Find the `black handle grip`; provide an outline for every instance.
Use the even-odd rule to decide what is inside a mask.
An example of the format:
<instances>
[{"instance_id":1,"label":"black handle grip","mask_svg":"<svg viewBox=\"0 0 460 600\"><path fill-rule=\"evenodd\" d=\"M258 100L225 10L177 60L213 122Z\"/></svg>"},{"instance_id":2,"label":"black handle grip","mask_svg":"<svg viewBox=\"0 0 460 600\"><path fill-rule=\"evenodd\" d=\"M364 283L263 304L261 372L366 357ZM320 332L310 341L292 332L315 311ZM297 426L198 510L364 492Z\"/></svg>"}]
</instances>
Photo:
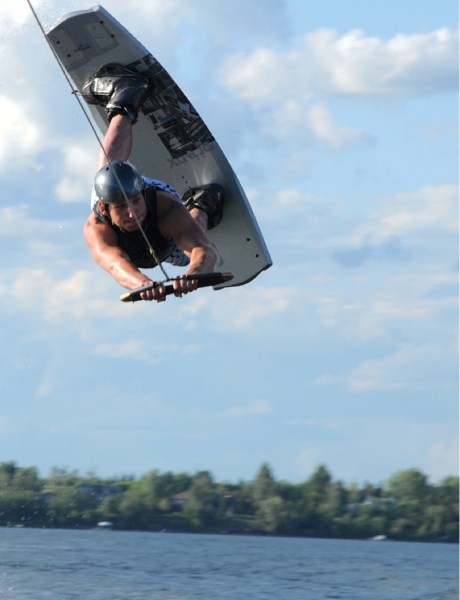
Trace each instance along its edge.
<instances>
[{"instance_id":1,"label":"black handle grip","mask_svg":"<svg viewBox=\"0 0 460 600\"><path fill-rule=\"evenodd\" d=\"M227 272L215 272L209 273L186 275L185 278L189 280L195 279L198 280L198 288L216 285L229 281L233 278L233 273ZM149 290L159 285L159 282L151 282L151 283L125 293L120 296L120 300L123 302L135 302L141 300L141 293ZM167 285L165 288L165 295L170 295L174 293L173 285Z\"/></svg>"}]
</instances>

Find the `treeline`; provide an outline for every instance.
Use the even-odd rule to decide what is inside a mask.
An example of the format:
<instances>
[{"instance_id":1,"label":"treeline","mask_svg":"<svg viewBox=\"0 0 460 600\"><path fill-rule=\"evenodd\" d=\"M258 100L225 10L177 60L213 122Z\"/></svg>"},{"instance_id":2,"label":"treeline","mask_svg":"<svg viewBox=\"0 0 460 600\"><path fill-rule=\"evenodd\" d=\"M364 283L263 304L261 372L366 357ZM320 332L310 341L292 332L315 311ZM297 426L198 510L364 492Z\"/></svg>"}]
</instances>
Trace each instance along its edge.
<instances>
[{"instance_id":1,"label":"treeline","mask_svg":"<svg viewBox=\"0 0 460 600\"><path fill-rule=\"evenodd\" d=\"M91 475L81 477L77 472L53 468L48 478L42 478L35 467L22 468L11 462L0 463L0 526L79 528L96 527L101 521L123 530L242 533L319 537L354 538L360 539L381 536L397 540L458 542L459 503L459 477L448 477L438 485L431 485L424 474L415 468L396 473L384 486L365 485L361 487L334 481L326 466L319 466L305 482L296 484L276 480L269 465L263 464L252 481L235 484L215 482L211 474L205 470L194 474L151 471L140 478L125 477L114 480L103 480Z\"/></svg>"}]
</instances>

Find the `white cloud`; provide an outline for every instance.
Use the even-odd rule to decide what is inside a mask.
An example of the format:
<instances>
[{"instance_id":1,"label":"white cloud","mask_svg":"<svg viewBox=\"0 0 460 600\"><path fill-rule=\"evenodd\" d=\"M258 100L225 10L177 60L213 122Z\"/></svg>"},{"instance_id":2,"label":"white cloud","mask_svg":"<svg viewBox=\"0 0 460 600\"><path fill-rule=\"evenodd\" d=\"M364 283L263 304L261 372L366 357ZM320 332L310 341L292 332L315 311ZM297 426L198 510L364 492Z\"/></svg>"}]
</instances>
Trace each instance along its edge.
<instances>
[{"instance_id":1,"label":"white cloud","mask_svg":"<svg viewBox=\"0 0 460 600\"><path fill-rule=\"evenodd\" d=\"M228 330L244 330L248 332L259 329L264 322L271 321L274 317L279 316L288 311L296 290L279 288L275 289L252 288L248 289L241 288L239 289L225 291L225 296L219 296L219 302L213 303L212 308L213 318L220 329Z\"/></svg>"},{"instance_id":2,"label":"white cloud","mask_svg":"<svg viewBox=\"0 0 460 600\"><path fill-rule=\"evenodd\" d=\"M28 113L23 104L17 102L4 96L0 96L0 128L2 132L0 143L0 171L10 168L19 168L18 160L31 159L45 146L43 133L37 123L28 118Z\"/></svg>"},{"instance_id":3,"label":"white cloud","mask_svg":"<svg viewBox=\"0 0 460 600\"><path fill-rule=\"evenodd\" d=\"M311 203L311 196L307 193L301 191L295 188L281 190L275 193L272 204L274 208L278 208L277 216L284 213L286 210L291 213L305 213ZM266 203L266 197L263 195L261 207Z\"/></svg>"},{"instance_id":4,"label":"white cloud","mask_svg":"<svg viewBox=\"0 0 460 600\"><path fill-rule=\"evenodd\" d=\"M449 384L455 374L457 362L456 346L446 347L435 346L428 344L417 345L406 345L393 354L377 359L372 359L361 362L347 378L347 384L354 392L363 392L389 390L434 388ZM423 372L423 382L420 376Z\"/></svg>"},{"instance_id":5,"label":"white cloud","mask_svg":"<svg viewBox=\"0 0 460 600\"><path fill-rule=\"evenodd\" d=\"M458 439L451 443L447 443L444 441L437 442L431 445L428 451L428 455L425 468L431 479L434 483L438 483L445 477L458 475L459 471L459 448Z\"/></svg>"},{"instance_id":6,"label":"white cloud","mask_svg":"<svg viewBox=\"0 0 460 600\"><path fill-rule=\"evenodd\" d=\"M32 303L37 303L37 298L42 298L42 302L38 301L38 306L44 309L44 319L56 320L65 315L82 316L86 313L87 308L84 301L85 293L90 288L88 274L82 271L73 273L70 277L55 281L50 272L42 270L29 270L23 272L14 282L12 288L12 294L18 302L25 303L30 310Z\"/></svg>"},{"instance_id":7,"label":"white cloud","mask_svg":"<svg viewBox=\"0 0 460 600\"><path fill-rule=\"evenodd\" d=\"M418 420L416 414L413 418L405 419L395 415L391 419L378 416L343 418L335 428L327 428L327 443L323 443L324 429L321 421L316 425L312 423L309 433L310 443L294 454L292 459L297 468L300 477L309 477L319 464L326 464L333 475L340 474L340 478L348 482L362 483L364 480L382 484L400 470L417 467L430 478L433 483L437 483L446 476L454 476L458 474L458 442L457 435L451 435L456 428L447 426L444 422L432 418L428 421ZM383 436L393 442L385 446L385 452L381 451L380 442ZM356 478L356 472L363 473L362 478ZM440 442L430 442L441 438L448 438ZM375 479L378 472L380 480Z\"/></svg>"},{"instance_id":8,"label":"white cloud","mask_svg":"<svg viewBox=\"0 0 460 600\"><path fill-rule=\"evenodd\" d=\"M214 327L220 331L243 332L248 335L254 332L258 332L264 324L272 322L288 311L296 294L293 289L268 289L255 285L249 285L226 289L213 292L191 294L180 305L174 304L174 299L165 307L167 312L162 321L170 320L170 323L177 323L179 319L186 331L193 331L199 327L203 328Z\"/></svg>"},{"instance_id":9,"label":"white cloud","mask_svg":"<svg viewBox=\"0 0 460 600\"><path fill-rule=\"evenodd\" d=\"M31 16L31 12L27 2L5 2L2 7L2 11L4 19L3 26L0 26L0 32L5 32L9 27L20 26L24 24ZM40 0L33 3L36 8L40 6Z\"/></svg>"},{"instance_id":10,"label":"white cloud","mask_svg":"<svg viewBox=\"0 0 460 600\"><path fill-rule=\"evenodd\" d=\"M364 341L375 339L394 342L402 337L406 340L411 340L418 344L426 340L451 339L453 334L451 318L456 313L457 299L456 289L458 285L457 274L435 264L432 270L425 268L409 274L405 272L398 276L381 271L379 280L372 284L373 274L366 270L361 277L353 274L348 277L348 285L341 293L327 294L320 291L309 297L315 315L325 328L334 329L341 337Z\"/></svg>"},{"instance_id":11,"label":"white cloud","mask_svg":"<svg viewBox=\"0 0 460 600\"><path fill-rule=\"evenodd\" d=\"M281 38L287 32L286 8L283 0L253 0L249 3L245 0L237 0L216 5L215 0L200 0L192 4L182 2L180 7L183 12L185 6L189 7L192 18L208 24L211 31L228 46L229 40L237 45L241 44L240 35L244 38L247 36L253 39L267 37L272 40ZM238 39L235 40L235 31L239 32Z\"/></svg>"},{"instance_id":12,"label":"white cloud","mask_svg":"<svg viewBox=\"0 0 460 600\"><path fill-rule=\"evenodd\" d=\"M313 446L302 450L298 455L294 457L294 462L301 477L306 478L311 476L321 459L322 452L320 447Z\"/></svg>"},{"instance_id":13,"label":"white cloud","mask_svg":"<svg viewBox=\"0 0 460 600\"><path fill-rule=\"evenodd\" d=\"M12 433L13 429L12 426L11 421L8 416L0 415L0 437L5 437Z\"/></svg>"},{"instance_id":14,"label":"white cloud","mask_svg":"<svg viewBox=\"0 0 460 600\"><path fill-rule=\"evenodd\" d=\"M334 121L331 115L326 107L320 103L316 103L309 109L307 121L313 134L319 139L334 148L339 149L351 142L359 141L363 139L363 135L359 131L349 127L341 126Z\"/></svg>"},{"instance_id":15,"label":"white cloud","mask_svg":"<svg viewBox=\"0 0 460 600\"><path fill-rule=\"evenodd\" d=\"M267 131L271 131L282 141L288 138L300 140L304 137L305 141L315 138L335 149L339 149L351 143L362 141L364 137L361 132L355 129L341 125L336 122L328 109L324 104L317 102L310 106L303 104L295 99L288 99L273 110L271 117L267 123Z\"/></svg>"},{"instance_id":16,"label":"white cloud","mask_svg":"<svg viewBox=\"0 0 460 600\"><path fill-rule=\"evenodd\" d=\"M63 229L71 226L70 221L62 221L58 222L51 219L44 219L36 218L31 215L30 207L23 204L18 204L12 203L11 206L0 207L0 221L2 224L0 231L0 237L20 236L31 242L33 241L31 235L38 239L38 236L43 236L48 243L52 237L58 238Z\"/></svg>"},{"instance_id":17,"label":"white cloud","mask_svg":"<svg viewBox=\"0 0 460 600\"><path fill-rule=\"evenodd\" d=\"M426 247L430 248L431 260L439 260L438 255L444 251L444 259L450 260L445 251L452 253L450 259L452 263L456 260L455 251L455 239L458 229L458 187L454 185L442 185L438 186L427 186L414 192L401 193L379 200L379 206L360 225L345 235L338 235L331 243L335 244L334 255L337 261L344 266L357 267L372 259L385 259L401 264L410 254L417 255L418 261L427 260Z\"/></svg>"},{"instance_id":18,"label":"white cloud","mask_svg":"<svg viewBox=\"0 0 460 600\"><path fill-rule=\"evenodd\" d=\"M444 28L427 34L397 35L387 41L367 36L357 29L341 36L334 30L322 29L306 34L295 49L283 50L261 47L251 51L228 56L223 62L218 72L218 79L221 85L237 97L251 105L266 134L273 134L280 142L289 139L293 143L305 143L315 138L337 150L364 140L364 132L337 121L323 100L325 96L347 96L352 95L375 96L421 95L456 90L458 85L458 32Z\"/></svg>"},{"instance_id":19,"label":"white cloud","mask_svg":"<svg viewBox=\"0 0 460 600\"><path fill-rule=\"evenodd\" d=\"M292 234L292 230L298 222L300 218L304 231L311 219L316 219L319 213L324 214L325 219L330 213L330 207L326 207L324 201L305 191L294 187L287 187L279 190L275 190L260 188L251 188L247 187L246 192L251 204L259 218L264 221L272 222L278 225L282 222L286 222L290 229L289 234Z\"/></svg>"},{"instance_id":20,"label":"white cloud","mask_svg":"<svg viewBox=\"0 0 460 600\"><path fill-rule=\"evenodd\" d=\"M63 140L63 144L67 144L63 151L64 157L64 175L55 187L55 193L58 199L64 203L73 202L86 202L89 212L91 188L95 171L97 155L96 151L92 152L96 145L93 140L80 140L78 144L69 140Z\"/></svg>"},{"instance_id":21,"label":"white cloud","mask_svg":"<svg viewBox=\"0 0 460 600\"><path fill-rule=\"evenodd\" d=\"M433 93L447 89L455 90L458 79L458 32L444 28L426 34L398 35L386 41L373 37L367 37L361 30L353 30L341 37L332 29L322 29L306 34L295 50L279 52L269 49L259 48L254 51L229 57L222 66L221 75L225 86L239 97L257 104L271 105L287 98L305 100L315 93L380 95L418 94Z\"/></svg>"},{"instance_id":22,"label":"white cloud","mask_svg":"<svg viewBox=\"0 0 460 600\"><path fill-rule=\"evenodd\" d=\"M77 270L64 277L56 275L51 269L24 269L16 270L13 279L10 273L5 273L0 281L0 302L3 306L4 313L11 310L13 301L14 311L40 316L50 328L53 324L59 327L63 320L71 328L73 319L81 325L92 315L100 314L107 318L121 315L122 303L118 302L107 302L107 280L99 277L95 278L91 272L83 270Z\"/></svg>"},{"instance_id":23,"label":"white cloud","mask_svg":"<svg viewBox=\"0 0 460 600\"><path fill-rule=\"evenodd\" d=\"M199 347L189 344L164 344L152 343L148 340L140 338L134 339L129 339L119 343L112 343L100 344L95 347L93 351L95 355L102 356L105 358L124 358L144 361L158 363L166 359L168 355L177 356L186 356L198 353Z\"/></svg>"},{"instance_id":24,"label":"white cloud","mask_svg":"<svg viewBox=\"0 0 460 600\"><path fill-rule=\"evenodd\" d=\"M0 97L0 125L2 132L0 143L0 172L9 173L32 166L36 171L40 171L45 163L43 151L48 150L59 152L64 148L75 145L75 139L80 138L80 132L75 131L76 116L80 117L77 104L57 64L49 47L25 2L23 3L10 3L9 12L5 21L0 20L0 35L1 77L4 84ZM38 0L34 5L40 18L48 7ZM58 18L55 12L56 8L52 7L54 21ZM62 6L58 13L60 19L64 10ZM19 5L26 7L26 11L20 10Z\"/></svg>"},{"instance_id":25,"label":"white cloud","mask_svg":"<svg viewBox=\"0 0 460 600\"><path fill-rule=\"evenodd\" d=\"M99 355L105 358L120 358L139 359L144 360L147 356L147 351L145 341L138 339L134 339L130 340L126 340L117 344L101 344L96 346L93 351L95 355Z\"/></svg>"},{"instance_id":26,"label":"white cloud","mask_svg":"<svg viewBox=\"0 0 460 600\"><path fill-rule=\"evenodd\" d=\"M223 411L222 416L227 417L261 416L266 415L272 413L272 406L270 402L262 400L258 400L260 401L255 401L245 406L235 406Z\"/></svg>"},{"instance_id":27,"label":"white cloud","mask_svg":"<svg viewBox=\"0 0 460 600\"><path fill-rule=\"evenodd\" d=\"M279 99L288 95L294 98L298 97L293 88L297 91L301 83L293 77L293 71L297 69L298 64L296 58L289 53L284 54L271 50L261 48L245 55L240 54L228 57L222 65L220 75L223 85L237 96L254 104L269 104L278 103ZM311 95L304 90L299 97L305 99Z\"/></svg>"},{"instance_id":28,"label":"white cloud","mask_svg":"<svg viewBox=\"0 0 460 600\"><path fill-rule=\"evenodd\" d=\"M221 49L227 50L229 46L238 47L247 39L266 39L281 38L287 31L286 11L282 0L253 0L249 4L244 0L234 0L233 2L216 5L215 0L196 0L192 3L181 0L148 0L132 0L128 3L118 0L107 0L102 6L126 27L151 51L170 61L177 60L177 54L185 48L197 56L207 55L206 59L212 61ZM82 9L81 0L66 0L60 3L60 10L43 2L38 11L46 29L52 26L63 14ZM171 39L180 39L181 44L171 44Z\"/></svg>"},{"instance_id":29,"label":"white cloud","mask_svg":"<svg viewBox=\"0 0 460 600\"><path fill-rule=\"evenodd\" d=\"M288 425L306 427L304 428L320 429L328 431L339 431L343 429L346 423L342 420L332 418L324 419L307 419L297 418L288 420Z\"/></svg>"},{"instance_id":30,"label":"white cloud","mask_svg":"<svg viewBox=\"0 0 460 600\"><path fill-rule=\"evenodd\" d=\"M454 185L443 185L439 186L427 186L415 192L397 194L393 198L384 198L379 212L363 230L358 232L357 237L361 239L371 237L378 242L396 236L412 234L429 230L435 230L439 232L454 233L458 230L458 187Z\"/></svg>"},{"instance_id":31,"label":"white cloud","mask_svg":"<svg viewBox=\"0 0 460 600\"><path fill-rule=\"evenodd\" d=\"M313 52L315 68L325 73L321 86L324 90L342 94L364 94L379 95L432 93L446 89L455 89L457 77L458 32L443 28L424 34L399 34L386 41L373 37L366 37L361 30L354 30L341 37L331 30L320 30L305 37L305 51Z\"/></svg>"}]
</instances>

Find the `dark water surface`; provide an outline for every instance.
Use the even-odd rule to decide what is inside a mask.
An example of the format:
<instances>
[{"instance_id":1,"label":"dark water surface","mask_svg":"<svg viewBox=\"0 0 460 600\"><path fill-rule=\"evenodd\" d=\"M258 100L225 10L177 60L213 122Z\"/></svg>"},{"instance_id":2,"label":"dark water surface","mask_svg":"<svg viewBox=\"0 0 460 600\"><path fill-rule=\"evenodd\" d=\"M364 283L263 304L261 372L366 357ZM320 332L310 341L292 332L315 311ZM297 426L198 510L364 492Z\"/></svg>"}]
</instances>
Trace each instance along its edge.
<instances>
[{"instance_id":1,"label":"dark water surface","mask_svg":"<svg viewBox=\"0 0 460 600\"><path fill-rule=\"evenodd\" d=\"M198 535L165 533L161 534L106 531L77 531L0 528L0 599L17 600L196 600L312 600L339 599L362 600L458 600L458 545L359 541Z\"/></svg>"}]
</instances>

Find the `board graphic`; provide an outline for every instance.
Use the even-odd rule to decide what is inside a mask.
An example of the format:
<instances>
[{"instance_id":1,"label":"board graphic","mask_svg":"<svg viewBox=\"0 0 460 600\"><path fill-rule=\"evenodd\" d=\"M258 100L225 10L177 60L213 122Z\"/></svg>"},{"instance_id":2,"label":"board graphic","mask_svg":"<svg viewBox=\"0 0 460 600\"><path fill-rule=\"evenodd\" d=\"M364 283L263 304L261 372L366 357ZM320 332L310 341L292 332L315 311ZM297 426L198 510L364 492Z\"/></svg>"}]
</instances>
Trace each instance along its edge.
<instances>
[{"instance_id":1,"label":"board graphic","mask_svg":"<svg viewBox=\"0 0 460 600\"><path fill-rule=\"evenodd\" d=\"M47 37L61 64L79 92L88 78L104 65L110 63L119 63L143 73L151 82L149 94L139 114L139 118L134 130L134 142L130 160L144 175L166 181L182 195L190 188L217 182L224 187L225 197L222 221L207 233L220 257L215 270L233 273L233 278L213 287L218 288L245 284L272 265L271 258L248 200L229 162L201 117L173 79L149 51L101 6L95 6L90 9L67 14L47 33ZM103 135L107 128L107 118L103 107L93 105L88 106L96 124Z\"/></svg>"}]
</instances>

